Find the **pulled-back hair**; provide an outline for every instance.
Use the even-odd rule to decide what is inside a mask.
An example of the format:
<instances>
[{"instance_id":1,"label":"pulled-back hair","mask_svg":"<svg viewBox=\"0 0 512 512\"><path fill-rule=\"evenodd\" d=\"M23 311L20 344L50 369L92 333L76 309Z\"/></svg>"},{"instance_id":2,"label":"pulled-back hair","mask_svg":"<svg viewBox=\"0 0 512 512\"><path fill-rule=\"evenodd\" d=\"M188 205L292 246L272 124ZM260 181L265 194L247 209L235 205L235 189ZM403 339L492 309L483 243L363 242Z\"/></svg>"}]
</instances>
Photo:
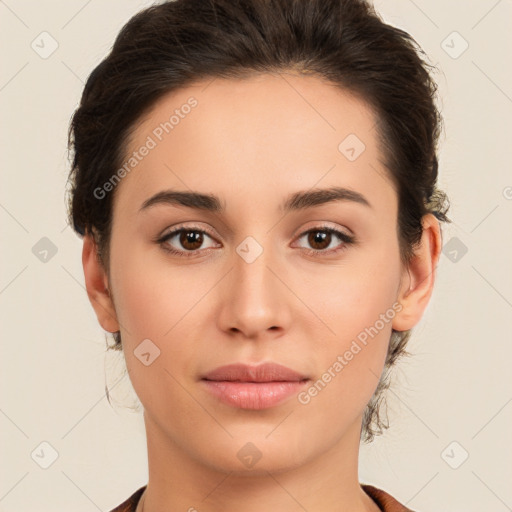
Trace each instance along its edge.
<instances>
[{"instance_id":1,"label":"pulled-back hair","mask_svg":"<svg viewBox=\"0 0 512 512\"><path fill-rule=\"evenodd\" d=\"M97 242L99 260L108 272L114 190L99 199L94 191L112 178L124 161L127 143L138 122L164 95L202 80L217 77L238 79L261 73L278 73L288 71L318 76L363 100L375 113L382 160L398 193L398 211L397 228L402 264L408 263L422 235L421 218L430 212L447 223L448 199L436 186L438 171L437 146L442 120L436 105L437 86L430 73L435 69L423 59L424 52L408 33L385 23L366 0L175 0L146 8L131 18L118 35L110 53L91 73L85 86L79 107L74 113L69 130L69 146L73 153L69 195L69 220L77 234L92 234ZM390 383L390 370L399 357L406 354L405 347L412 331L392 331L384 372L364 414L361 436L366 443L389 426L382 418L381 406ZM122 349L120 332L115 332L113 349Z\"/></svg>"}]
</instances>

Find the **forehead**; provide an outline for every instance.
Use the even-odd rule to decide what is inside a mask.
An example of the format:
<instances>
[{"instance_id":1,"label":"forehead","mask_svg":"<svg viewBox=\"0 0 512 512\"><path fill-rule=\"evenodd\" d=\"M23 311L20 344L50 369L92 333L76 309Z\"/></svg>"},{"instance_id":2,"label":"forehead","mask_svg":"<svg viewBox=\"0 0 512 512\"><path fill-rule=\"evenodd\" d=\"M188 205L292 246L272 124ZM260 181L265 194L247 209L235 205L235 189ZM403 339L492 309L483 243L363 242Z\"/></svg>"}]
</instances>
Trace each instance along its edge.
<instances>
[{"instance_id":1,"label":"forehead","mask_svg":"<svg viewBox=\"0 0 512 512\"><path fill-rule=\"evenodd\" d=\"M136 151L140 154L118 186L119 201L140 205L148 196L166 188L199 190L221 196L228 196L248 208L247 200L257 200L260 194L277 195L286 190L333 186L348 186L374 197L378 203L392 200L394 191L383 165L375 123L377 118L367 104L348 92L315 76L300 76L290 73L256 75L242 79L215 78L199 82L165 95L137 122L126 148L125 164ZM151 149L141 151L144 146Z\"/></svg>"}]
</instances>

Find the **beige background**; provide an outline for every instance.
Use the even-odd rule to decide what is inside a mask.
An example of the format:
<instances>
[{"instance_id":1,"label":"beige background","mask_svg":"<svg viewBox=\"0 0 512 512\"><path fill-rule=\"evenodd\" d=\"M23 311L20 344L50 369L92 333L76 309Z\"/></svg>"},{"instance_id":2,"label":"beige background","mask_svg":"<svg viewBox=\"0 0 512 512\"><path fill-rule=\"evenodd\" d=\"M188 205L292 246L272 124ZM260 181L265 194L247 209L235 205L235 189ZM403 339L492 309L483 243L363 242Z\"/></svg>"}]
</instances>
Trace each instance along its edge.
<instances>
[{"instance_id":1,"label":"beige background","mask_svg":"<svg viewBox=\"0 0 512 512\"><path fill-rule=\"evenodd\" d=\"M132 15L152 2L136 0L68 0L38 1L0 0L0 31L2 62L0 73L1 153L0 225L2 230L0 309L2 332L0 419L2 450L0 480L0 510L4 512L109 511L147 481L146 446L142 415L125 407L138 402L126 377L122 378L123 359L105 353L105 338L84 292L80 240L66 224L64 193L68 170L66 138L69 119L78 102L87 76L109 50L119 29ZM412 359L402 361L389 395L391 430L361 451L360 480L383 488L418 512L512 511L512 391L510 366L512 351L512 179L511 164L512 74L510 69L512 0L377 0L376 7L387 21L411 32L440 70L438 77L445 123L440 160L440 185L450 194L452 223L444 231L445 246L433 299L411 342ZM33 252L42 237L50 239L57 252L42 262ZM45 59L30 46L45 47L49 52L53 38L59 47ZM110 388L114 407L105 398L105 383Z\"/></svg>"}]
</instances>

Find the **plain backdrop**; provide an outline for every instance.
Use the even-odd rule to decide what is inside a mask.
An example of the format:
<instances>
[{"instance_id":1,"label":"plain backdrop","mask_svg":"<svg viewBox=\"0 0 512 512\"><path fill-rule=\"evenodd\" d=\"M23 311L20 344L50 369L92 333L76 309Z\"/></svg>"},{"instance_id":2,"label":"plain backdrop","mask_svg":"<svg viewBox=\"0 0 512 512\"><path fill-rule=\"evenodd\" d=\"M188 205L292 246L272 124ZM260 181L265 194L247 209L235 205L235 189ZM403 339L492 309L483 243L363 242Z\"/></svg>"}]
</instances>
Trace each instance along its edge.
<instances>
[{"instance_id":1,"label":"plain backdrop","mask_svg":"<svg viewBox=\"0 0 512 512\"><path fill-rule=\"evenodd\" d=\"M68 0L38 1L0 0L0 54L1 164L0 221L2 237L0 285L1 345L0 431L1 435L0 510L4 512L109 511L148 481L146 445L141 408L126 376L121 354L106 354L105 335L85 294L81 255L82 242L67 225L64 193L69 166L66 145L69 120L78 103L87 76L107 54L119 30L130 17L152 2L136 0ZM388 395L390 429L370 445L361 447L360 480L385 489L410 508L423 512L512 511L512 390L510 369L512 350L512 182L511 162L512 74L510 69L512 0L379 0L374 4L386 21L410 32L436 66L445 126L441 139L439 185L450 195L452 224L444 226L444 246L433 297L420 324L415 329L409 348L414 356L401 362ZM105 396L105 386L110 388L112 406Z\"/></svg>"}]
</instances>

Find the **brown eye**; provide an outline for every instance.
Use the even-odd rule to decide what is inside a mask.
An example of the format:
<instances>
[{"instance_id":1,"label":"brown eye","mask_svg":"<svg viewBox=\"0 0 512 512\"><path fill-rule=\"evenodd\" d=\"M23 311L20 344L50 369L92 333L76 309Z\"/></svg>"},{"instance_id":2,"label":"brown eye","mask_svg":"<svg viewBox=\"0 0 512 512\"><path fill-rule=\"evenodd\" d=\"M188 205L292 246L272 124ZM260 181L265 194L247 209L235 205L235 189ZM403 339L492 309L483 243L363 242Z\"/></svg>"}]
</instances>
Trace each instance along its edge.
<instances>
[{"instance_id":1,"label":"brown eye","mask_svg":"<svg viewBox=\"0 0 512 512\"><path fill-rule=\"evenodd\" d=\"M336 253L347 248L351 244L355 243L355 237L329 227L313 228L305 232L298 239L306 238L306 240L308 247L303 247L304 250L312 254L326 254ZM331 244L336 241L336 237L341 242L330 248Z\"/></svg>"},{"instance_id":2,"label":"brown eye","mask_svg":"<svg viewBox=\"0 0 512 512\"><path fill-rule=\"evenodd\" d=\"M330 245L332 234L328 232L322 231L310 231L308 234L308 242L312 247L313 249L318 250L324 250Z\"/></svg>"},{"instance_id":3,"label":"brown eye","mask_svg":"<svg viewBox=\"0 0 512 512\"><path fill-rule=\"evenodd\" d=\"M196 250L200 248L203 242L203 233L199 231L187 230L181 230L179 238L179 241L183 248L191 251Z\"/></svg>"},{"instance_id":4,"label":"brown eye","mask_svg":"<svg viewBox=\"0 0 512 512\"><path fill-rule=\"evenodd\" d=\"M180 227L170 232L157 240L164 250L174 255L187 257L196 255L202 251L206 251L214 247L213 237L206 232L205 230L194 227ZM204 246L208 239L211 240L210 245L205 247Z\"/></svg>"}]
</instances>

